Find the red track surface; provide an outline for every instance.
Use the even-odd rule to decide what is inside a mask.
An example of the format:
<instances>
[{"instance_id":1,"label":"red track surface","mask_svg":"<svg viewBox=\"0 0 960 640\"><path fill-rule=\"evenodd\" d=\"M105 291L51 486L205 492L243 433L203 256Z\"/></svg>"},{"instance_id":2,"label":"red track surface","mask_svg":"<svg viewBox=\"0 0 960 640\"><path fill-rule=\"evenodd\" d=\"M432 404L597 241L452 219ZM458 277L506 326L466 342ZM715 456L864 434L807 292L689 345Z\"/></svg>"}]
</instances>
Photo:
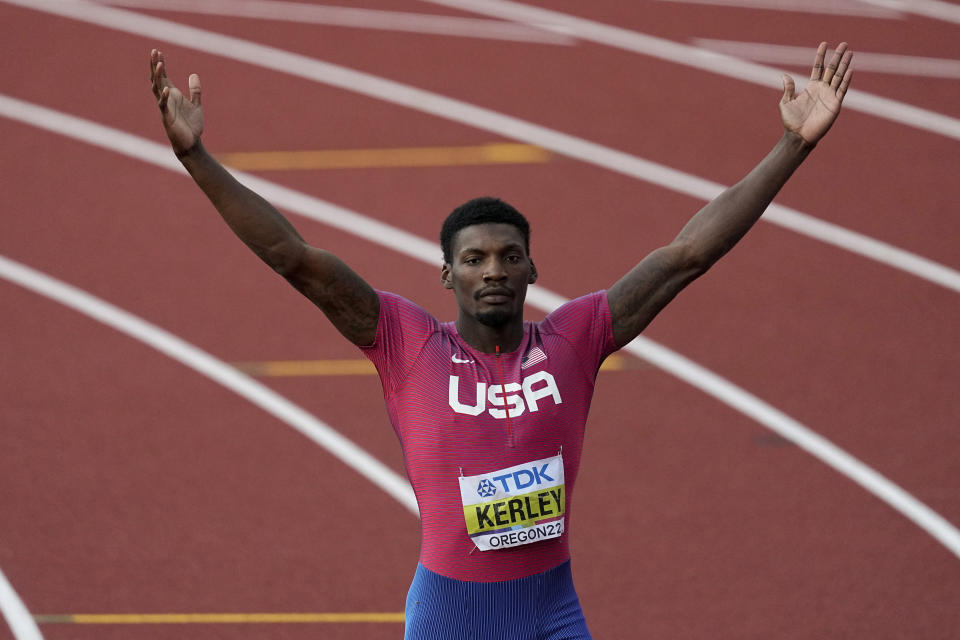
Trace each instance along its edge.
<instances>
[{"instance_id":1,"label":"red track surface","mask_svg":"<svg viewBox=\"0 0 960 640\"><path fill-rule=\"evenodd\" d=\"M73 311L4 281L0 285L0 566L33 614L195 612L400 611L417 557L419 524L406 510L319 447L224 389L154 351ZM577 586L595 637L960 638L960 564L956 556L895 511L816 459L771 435L760 425L661 371L642 367L601 374L577 497L572 535ZM762 222L735 251L663 313L646 334L726 377L818 432L891 479L953 523L960 523L960 300L958 293ZM157 324L226 361L358 357L318 313L247 253L187 178L0 117L3 218L0 254L53 275ZM775 91L597 44L536 45L154 12L163 17L391 78L586 138L717 182L732 183L758 160L779 136ZM165 50L175 83L196 71L203 77L208 145L214 152L477 144L495 139L491 134L339 90L159 42L0 3L1 93L163 141L147 83L147 54L154 45ZM471 196L494 193L516 204L531 217L541 284L568 297L607 286L652 248L668 241L700 202L567 158L541 165L274 172L263 176L432 239L445 212ZM959 269L959 142L849 110L779 197L779 202ZM643 2L569 2L549 7L679 41L698 37L808 45L845 38L860 50L960 59L958 26L915 17L885 21ZM403 465L373 376L265 380L401 473ZM409 296L444 318L453 314L453 300L438 285L438 270L356 237L292 216L310 242L335 249L376 286ZM45 638L398 638L399 624L362 625L109 626L41 625ZM957 117L957 81L857 73L854 87ZM363 3L367 7L462 15L410 0Z\"/></svg>"}]
</instances>

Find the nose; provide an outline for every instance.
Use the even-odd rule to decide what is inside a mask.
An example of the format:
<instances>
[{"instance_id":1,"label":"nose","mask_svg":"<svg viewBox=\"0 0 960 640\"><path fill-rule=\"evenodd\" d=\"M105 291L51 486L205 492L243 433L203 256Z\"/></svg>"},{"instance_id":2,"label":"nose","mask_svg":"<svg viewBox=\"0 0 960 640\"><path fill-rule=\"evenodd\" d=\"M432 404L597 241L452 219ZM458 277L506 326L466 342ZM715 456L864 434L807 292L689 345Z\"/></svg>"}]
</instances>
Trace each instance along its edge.
<instances>
[{"instance_id":1,"label":"nose","mask_svg":"<svg viewBox=\"0 0 960 640\"><path fill-rule=\"evenodd\" d=\"M507 275L506 270L501 260L492 257L485 265L483 276L484 281L498 281L506 279Z\"/></svg>"}]
</instances>

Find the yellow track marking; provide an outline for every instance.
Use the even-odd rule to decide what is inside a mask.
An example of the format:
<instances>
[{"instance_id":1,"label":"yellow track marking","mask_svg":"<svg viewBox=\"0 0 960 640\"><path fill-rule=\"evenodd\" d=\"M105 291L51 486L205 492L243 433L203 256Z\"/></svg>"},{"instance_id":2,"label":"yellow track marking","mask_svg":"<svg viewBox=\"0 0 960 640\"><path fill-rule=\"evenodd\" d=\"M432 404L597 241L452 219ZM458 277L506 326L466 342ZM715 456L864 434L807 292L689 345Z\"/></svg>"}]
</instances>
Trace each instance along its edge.
<instances>
[{"instance_id":1,"label":"yellow track marking","mask_svg":"<svg viewBox=\"0 0 960 640\"><path fill-rule=\"evenodd\" d=\"M599 371L617 371L631 369L643 368L648 365L643 362L639 362L635 360L628 359L619 354L611 354L602 364Z\"/></svg>"},{"instance_id":2,"label":"yellow track marking","mask_svg":"<svg viewBox=\"0 0 960 640\"><path fill-rule=\"evenodd\" d=\"M243 362L233 363L234 367L249 375L259 377L335 376L364 375L375 375L376 371L372 363L365 359L332 359L330 360L300 360ZM614 353L601 366L601 371L617 371L644 368L649 365Z\"/></svg>"},{"instance_id":3,"label":"yellow track marking","mask_svg":"<svg viewBox=\"0 0 960 640\"><path fill-rule=\"evenodd\" d=\"M493 143L475 146L447 147L428 147L295 151L243 152L221 154L217 156L223 164L242 170L342 169L357 168L411 167L533 163L544 163L550 161L551 153L539 147L517 143Z\"/></svg>"},{"instance_id":4,"label":"yellow track marking","mask_svg":"<svg viewBox=\"0 0 960 640\"><path fill-rule=\"evenodd\" d=\"M374 366L368 359L335 359L333 360L302 360L253 362L233 363L235 367L252 376L265 377L320 376L371 375L377 374Z\"/></svg>"},{"instance_id":5,"label":"yellow track marking","mask_svg":"<svg viewBox=\"0 0 960 640\"><path fill-rule=\"evenodd\" d=\"M404 619L404 612L373 612L367 613L358 612L354 613L222 613L170 614L78 614L56 615L37 615L33 618L40 624L95 624L99 625L122 624L193 624L284 623L402 623Z\"/></svg>"}]
</instances>

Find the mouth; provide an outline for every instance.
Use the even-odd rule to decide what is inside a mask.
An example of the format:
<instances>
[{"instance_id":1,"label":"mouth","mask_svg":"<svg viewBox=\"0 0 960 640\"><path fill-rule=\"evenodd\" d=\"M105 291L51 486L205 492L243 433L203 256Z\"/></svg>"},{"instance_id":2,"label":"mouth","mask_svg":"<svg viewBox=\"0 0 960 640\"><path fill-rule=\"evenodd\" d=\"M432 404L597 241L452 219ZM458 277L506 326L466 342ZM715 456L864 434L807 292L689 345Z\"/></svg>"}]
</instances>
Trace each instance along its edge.
<instances>
[{"instance_id":1,"label":"mouth","mask_svg":"<svg viewBox=\"0 0 960 640\"><path fill-rule=\"evenodd\" d=\"M495 304L507 302L509 300L513 297L513 293L508 289L501 287L490 287L479 291L475 294L475 298L491 304Z\"/></svg>"}]
</instances>

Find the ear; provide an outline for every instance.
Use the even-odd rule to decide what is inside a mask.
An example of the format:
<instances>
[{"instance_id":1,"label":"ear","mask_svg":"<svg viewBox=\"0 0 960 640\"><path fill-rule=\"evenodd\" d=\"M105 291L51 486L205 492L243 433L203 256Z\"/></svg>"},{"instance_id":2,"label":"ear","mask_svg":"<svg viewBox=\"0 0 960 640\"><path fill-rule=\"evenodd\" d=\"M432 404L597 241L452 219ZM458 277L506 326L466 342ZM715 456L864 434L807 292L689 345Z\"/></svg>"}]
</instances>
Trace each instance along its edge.
<instances>
[{"instance_id":1,"label":"ear","mask_svg":"<svg viewBox=\"0 0 960 640\"><path fill-rule=\"evenodd\" d=\"M537 281L538 277L538 272L536 267L532 260L530 262L531 268L531 272L528 280L528 284L533 284Z\"/></svg>"},{"instance_id":2,"label":"ear","mask_svg":"<svg viewBox=\"0 0 960 640\"><path fill-rule=\"evenodd\" d=\"M441 282L443 287L447 289L453 289L453 285L451 275L451 268L449 263L444 263L441 268Z\"/></svg>"}]
</instances>

